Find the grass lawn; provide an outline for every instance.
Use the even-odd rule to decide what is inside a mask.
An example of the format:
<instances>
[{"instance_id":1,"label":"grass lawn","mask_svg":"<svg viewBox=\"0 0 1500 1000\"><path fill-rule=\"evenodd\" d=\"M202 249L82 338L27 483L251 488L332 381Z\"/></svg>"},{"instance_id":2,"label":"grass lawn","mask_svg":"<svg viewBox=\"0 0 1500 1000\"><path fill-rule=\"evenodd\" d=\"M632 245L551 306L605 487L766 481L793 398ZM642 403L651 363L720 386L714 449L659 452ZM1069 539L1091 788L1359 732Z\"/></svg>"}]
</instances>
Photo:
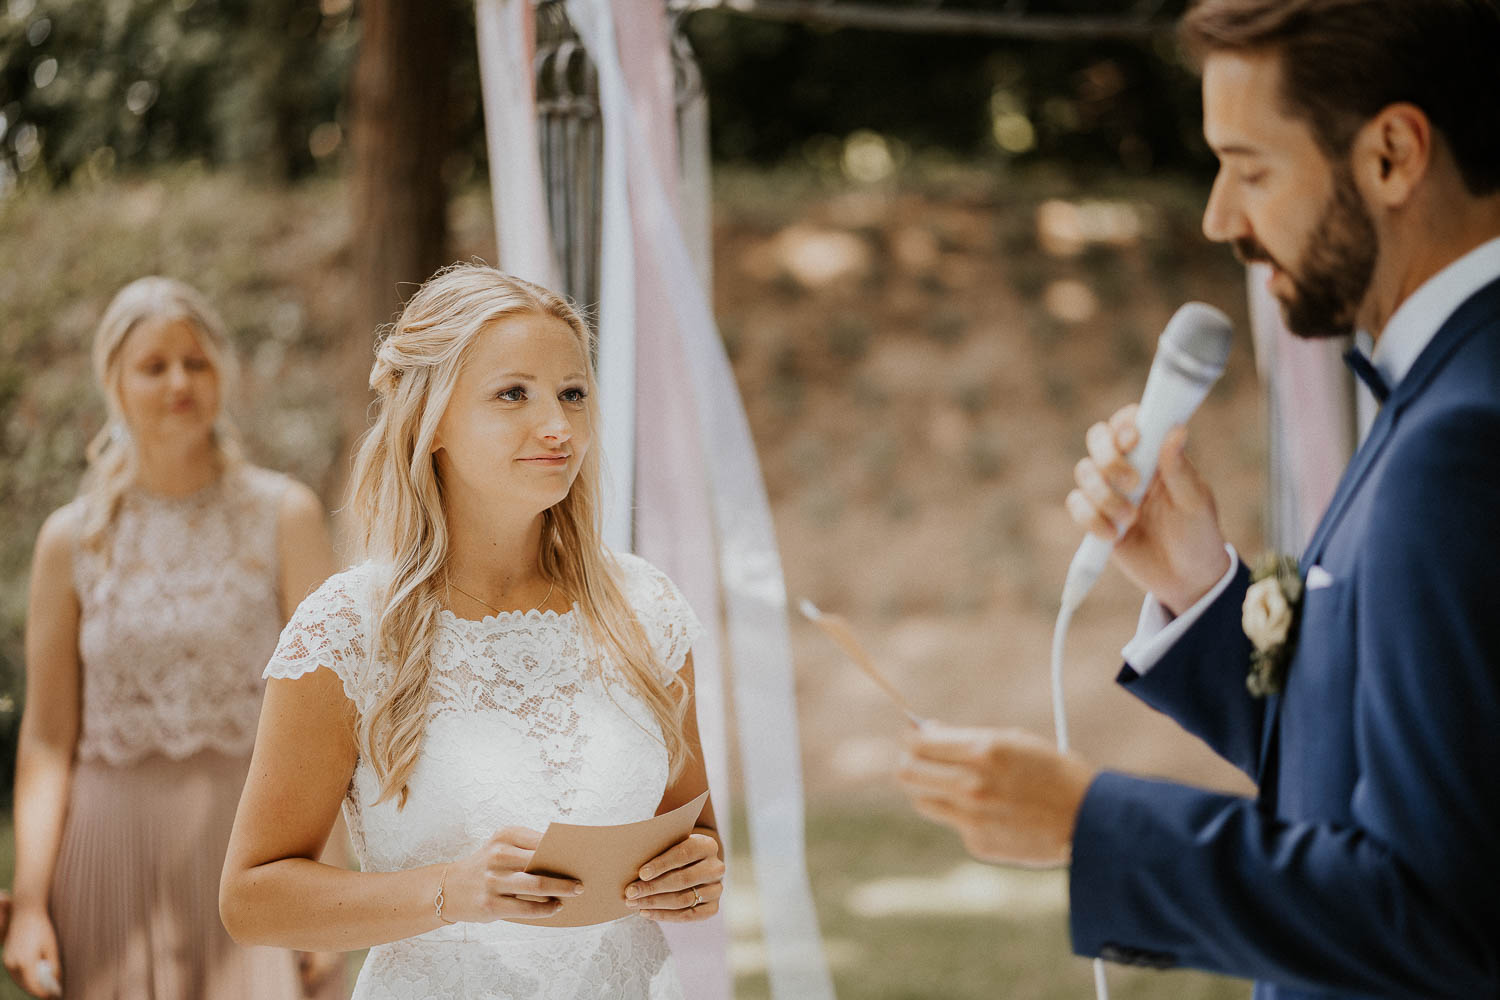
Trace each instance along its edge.
<instances>
[{"instance_id":1,"label":"grass lawn","mask_svg":"<svg viewBox=\"0 0 1500 1000\"><path fill-rule=\"evenodd\" d=\"M831 811L810 816L808 827L809 861L822 931L840 996L860 1000L1083 1000L1094 995L1091 963L1070 954L1066 918L1067 874L1010 871L972 863L953 834L904 812ZM1110 966L1108 975L1113 1000L1168 996L1178 1000L1225 1000L1249 996L1248 983L1187 971L1164 973ZM759 1000L770 996L763 974L747 974L737 978L736 1000ZM949 913L941 913L944 897L953 901ZM738 936L742 923L731 915Z\"/></svg>"},{"instance_id":2,"label":"grass lawn","mask_svg":"<svg viewBox=\"0 0 1500 1000\"><path fill-rule=\"evenodd\" d=\"M1010 872L969 863L955 837L906 813L838 811L812 815L809 824L809 863L824 937L840 996L860 1000L1079 1000L1093 996L1091 964L1069 953L1065 912L1066 878L1063 873ZM1177 1000L1227 1000L1249 996L1246 983L1190 972L1159 973L1111 966L1109 972L1112 1000L1170 996ZM748 866L740 865L740 903L732 917L737 1000L759 1000L770 997L754 937L760 915L748 891ZM0 827L0 884L10 884L13 854L12 831L7 817ZM0 1000L25 997L6 977L0 977ZM951 897L956 913L932 914L944 897ZM993 896L1005 900L1004 912L985 912Z\"/></svg>"}]
</instances>

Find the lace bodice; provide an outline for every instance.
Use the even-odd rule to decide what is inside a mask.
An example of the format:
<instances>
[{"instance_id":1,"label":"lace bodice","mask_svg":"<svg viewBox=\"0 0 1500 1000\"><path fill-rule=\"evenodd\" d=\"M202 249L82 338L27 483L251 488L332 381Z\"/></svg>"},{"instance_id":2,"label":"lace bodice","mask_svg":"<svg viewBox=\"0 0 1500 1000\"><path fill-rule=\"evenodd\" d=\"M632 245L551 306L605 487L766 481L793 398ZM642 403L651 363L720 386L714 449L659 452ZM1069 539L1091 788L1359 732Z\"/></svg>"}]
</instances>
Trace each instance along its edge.
<instances>
[{"instance_id":1,"label":"lace bodice","mask_svg":"<svg viewBox=\"0 0 1500 1000\"><path fill-rule=\"evenodd\" d=\"M658 727L644 702L631 691L610 664L591 655L576 610L561 613L507 613L472 622L443 611L433 654L427 727L404 809L392 798L377 805L378 783L367 761L359 759L345 802L344 813L362 870L392 871L454 860L476 850L501 827L516 825L542 830L553 820L592 824L628 823L652 816L664 792L669 765ZM661 930L638 916L595 927L551 928L504 923L460 924L370 951L356 998L479 997L670 997L678 995ZM266 670L266 677L297 678L321 666L335 671L357 713L369 711L389 680L388 665L372 659L372 602L384 580L381 567L367 563L336 575L299 606ZM674 585L648 562L631 555L617 555L627 599L644 627L661 670L681 669L700 625Z\"/></svg>"},{"instance_id":2,"label":"lace bodice","mask_svg":"<svg viewBox=\"0 0 1500 1000\"><path fill-rule=\"evenodd\" d=\"M282 623L278 594L277 519L280 500L290 480L277 473L241 464L188 498L166 498L131 489L125 495L103 552L78 546L74 559L74 585L80 604L79 648L82 680L82 724L77 753L80 759L124 765L157 753L179 760L207 748L242 757L252 750L263 689L260 670Z\"/></svg>"}]
</instances>

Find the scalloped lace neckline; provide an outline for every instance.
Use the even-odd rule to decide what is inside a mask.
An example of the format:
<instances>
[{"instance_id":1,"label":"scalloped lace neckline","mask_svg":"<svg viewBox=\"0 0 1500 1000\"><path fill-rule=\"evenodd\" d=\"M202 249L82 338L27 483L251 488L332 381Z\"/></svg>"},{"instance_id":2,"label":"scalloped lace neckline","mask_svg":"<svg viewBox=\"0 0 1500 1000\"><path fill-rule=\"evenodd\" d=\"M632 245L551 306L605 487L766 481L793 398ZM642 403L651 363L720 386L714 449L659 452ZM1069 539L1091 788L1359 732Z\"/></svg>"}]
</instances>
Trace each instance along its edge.
<instances>
[{"instance_id":1,"label":"scalloped lace neckline","mask_svg":"<svg viewBox=\"0 0 1500 1000\"><path fill-rule=\"evenodd\" d=\"M560 612L550 609L543 611L536 609L504 611L478 619L471 619L459 617L447 608L442 608L440 614L448 621L461 625L490 627L499 626L508 626L520 623L532 623L572 621L580 608L575 601L567 610Z\"/></svg>"}]
</instances>

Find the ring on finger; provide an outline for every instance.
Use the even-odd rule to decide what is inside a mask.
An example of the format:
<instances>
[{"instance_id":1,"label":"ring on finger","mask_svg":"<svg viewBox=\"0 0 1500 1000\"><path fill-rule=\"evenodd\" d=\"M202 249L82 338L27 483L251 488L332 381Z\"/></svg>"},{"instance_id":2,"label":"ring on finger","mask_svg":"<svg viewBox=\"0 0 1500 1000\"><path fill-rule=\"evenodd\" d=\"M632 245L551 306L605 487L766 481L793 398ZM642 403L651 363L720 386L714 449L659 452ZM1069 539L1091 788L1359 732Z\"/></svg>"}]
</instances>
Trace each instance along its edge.
<instances>
[{"instance_id":1,"label":"ring on finger","mask_svg":"<svg viewBox=\"0 0 1500 1000\"><path fill-rule=\"evenodd\" d=\"M704 901L699 892L696 886L690 887L694 896L695 902L691 908L695 908L703 903Z\"/></svg>"}]
</instances>

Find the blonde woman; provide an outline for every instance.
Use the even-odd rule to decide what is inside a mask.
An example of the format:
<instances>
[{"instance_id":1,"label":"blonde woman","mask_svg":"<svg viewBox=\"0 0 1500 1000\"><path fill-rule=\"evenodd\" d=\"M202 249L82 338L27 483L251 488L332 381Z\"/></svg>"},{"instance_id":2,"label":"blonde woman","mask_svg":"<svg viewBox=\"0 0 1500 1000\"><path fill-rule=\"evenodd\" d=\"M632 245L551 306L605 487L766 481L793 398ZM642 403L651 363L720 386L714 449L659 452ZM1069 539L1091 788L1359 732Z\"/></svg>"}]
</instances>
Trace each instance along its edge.
<instances>
[{"instance_id":1,"label":"blonde woman","mask_svg":"<svg viewBox=\"0 0 1500 1000\"><path fill-rule=\"evenodd\" d=\"M322 508L306 487L243 460L222 404L233 388L233 356L222 323L198 293L178 281L153 276L133 282L116 295L102 318L94 343L93 366L108 407L108 423L88 449L89 467L78 497L46 520L35 546L26 632L27 696L19 740L15 790L16 863L13 913L4 946L4 964L24 989L37 996L169 1000L290 998L301 995L291 952L237 947L217 922L214 889L254 738L263 687L261 668L291 610L333 568Z\"/></svg>"},{"instance_id":2,"label":"blonde woman","mask_svg":"<svg viewBox=\"0 0 1500 1000\"><path fill-rule=\"evenodd\" d=\"M221 915L238 941L315 949L370 949L354 992L360 1000L428 998L670 998L682 995L659 922L701 920L717 911L724 868L710 810L696 832L645 866L626 894L636 915L593 927L557 928L504 922L553 914L578 883L523 872L549 820L605 825L638 820L688 801L706 788L693 710L692 644L700 625L672 582L645 561L601 546L597 518L599 462L589 334L579 315L555 293L486 267L461 265L441 272L419 290L379 349L371 377L380 411L357 455L350 502L367 561L333 577L298 609L269 665L266 706L221 885ZM342 802L363 871L344 872L313 861Z\"/></svg>"}]
</instances>

